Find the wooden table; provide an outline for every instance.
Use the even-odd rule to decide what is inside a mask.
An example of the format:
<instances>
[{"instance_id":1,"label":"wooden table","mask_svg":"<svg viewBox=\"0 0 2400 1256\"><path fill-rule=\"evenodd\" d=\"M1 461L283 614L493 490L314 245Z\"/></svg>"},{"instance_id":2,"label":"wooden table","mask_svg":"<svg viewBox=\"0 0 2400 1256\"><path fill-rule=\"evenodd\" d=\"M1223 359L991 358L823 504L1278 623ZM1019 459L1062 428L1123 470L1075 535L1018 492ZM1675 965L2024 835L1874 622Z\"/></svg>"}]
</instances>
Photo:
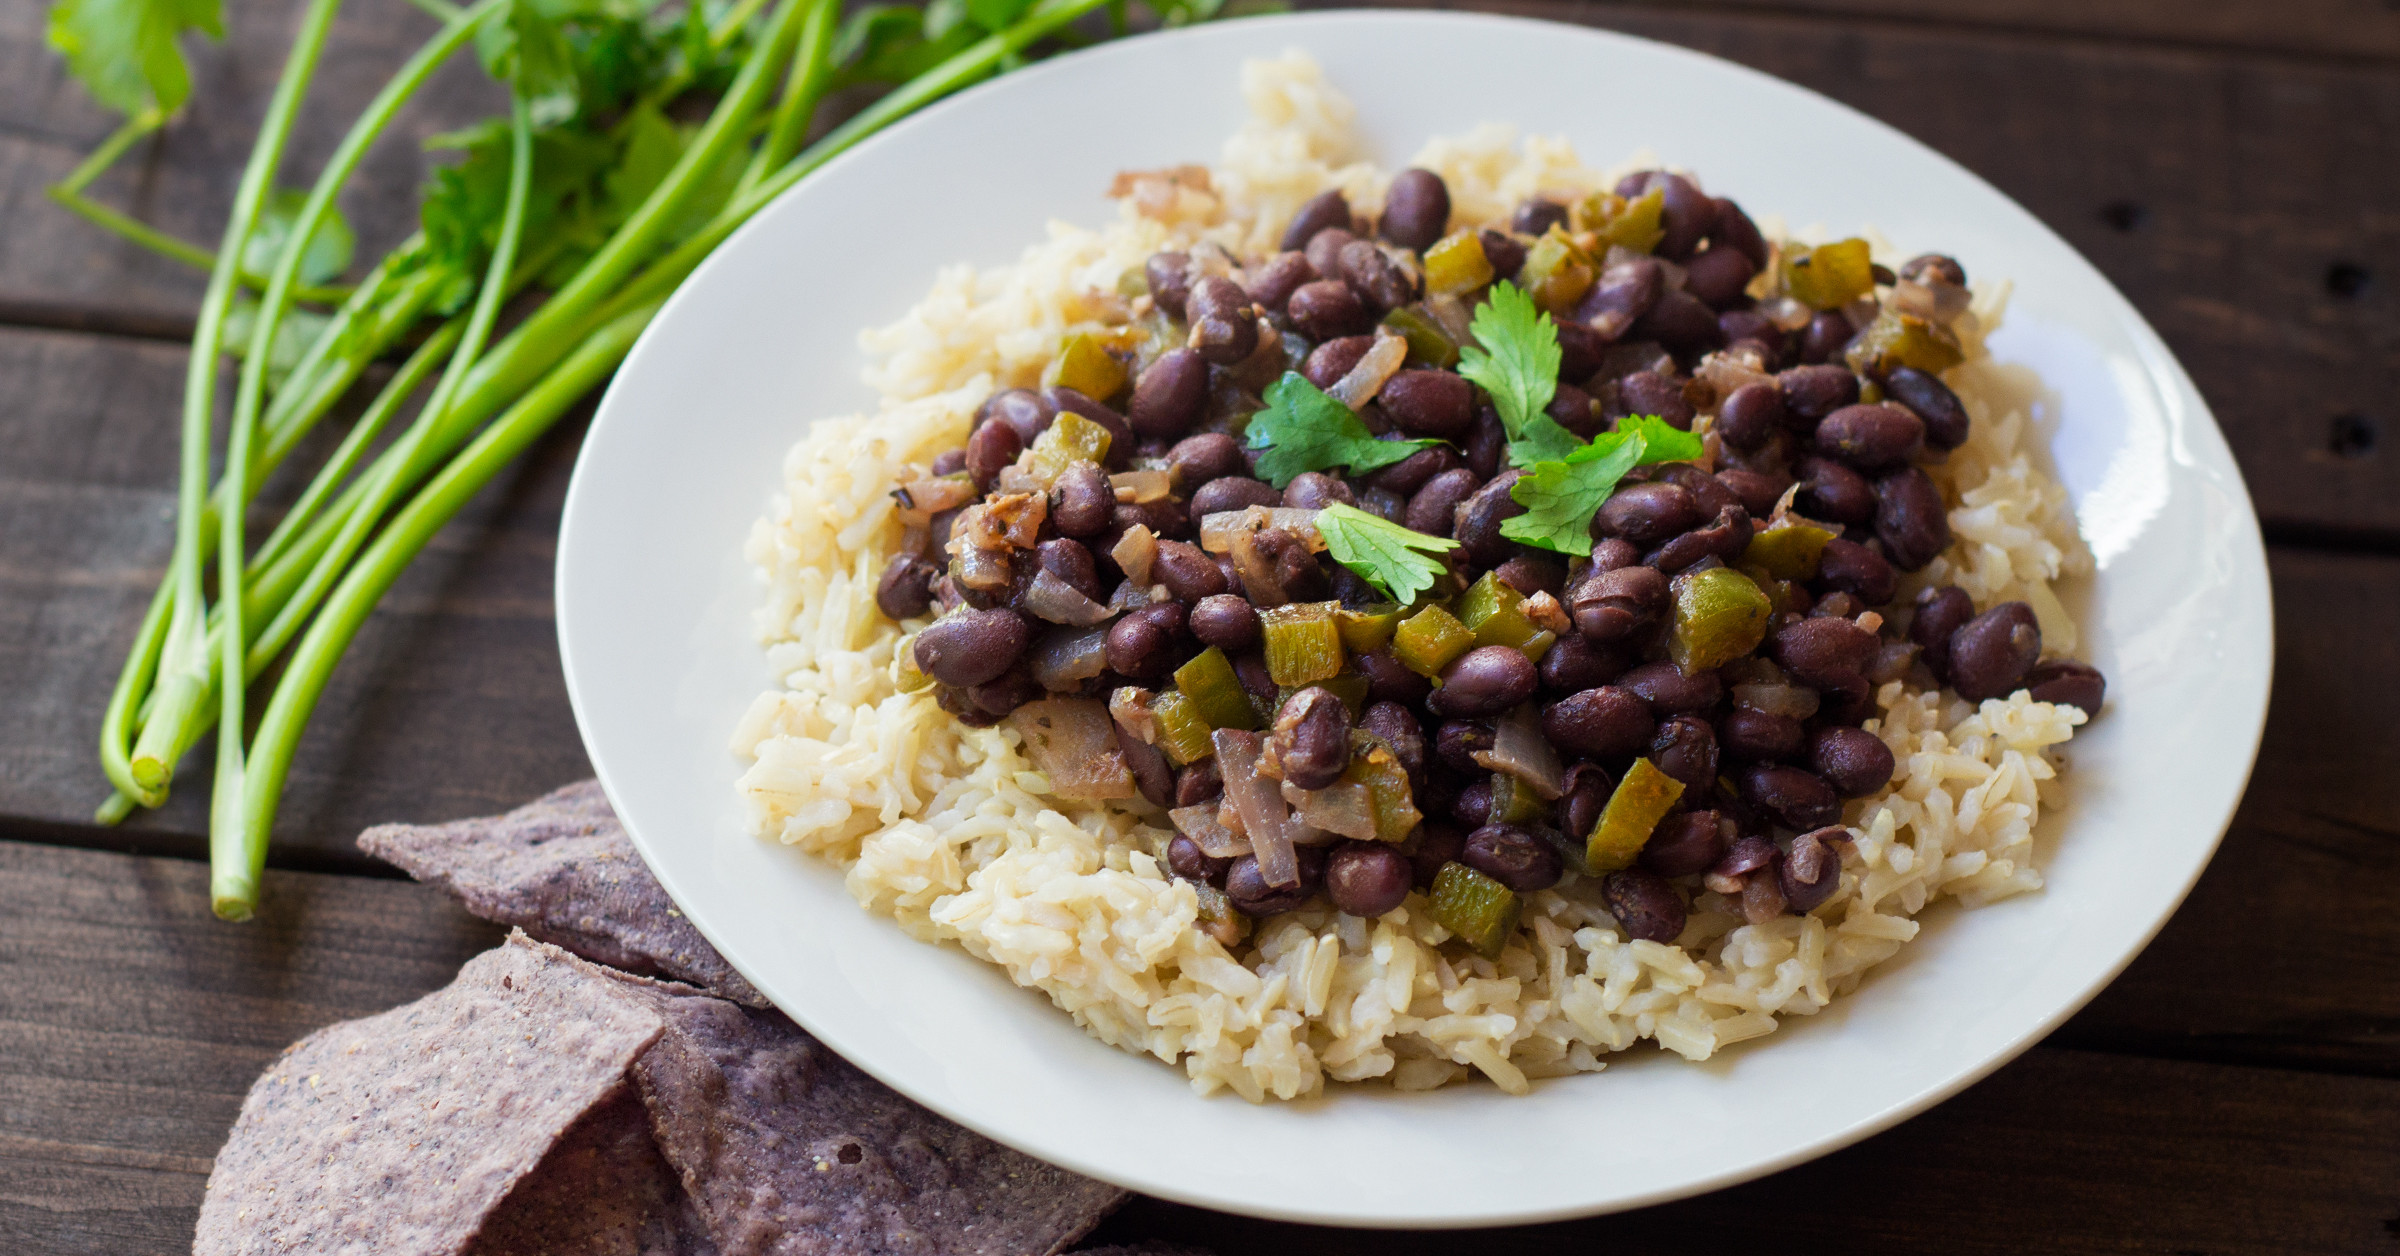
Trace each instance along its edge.
<instances>
[{"instance_id":1,"label":"wooden table","mask_svg":"<svg viewBox=\"0 0 2400 1256\"><path fill-rule=\"evenodd\" d=\"M1494 0L1489 7L1608 27L1702 49L1797 81L1887 120L1967 164L2038 213L2128 292L2198 378L2243 465L2270 539L2279 637L2275 699L2255 779L2214 865L2177 918L2122 979L2047 1042L1964 1095L1867 1143L1759 1182L1678 1204L1535 1231L1441 1236L1307 1230L1140 1200L1104 1227L1106 1239L1162 1237L1246 1251L1657 1250L2400 1252L2400 558L2400 0L1688 0L1680 4ZM439 985L498 932L356 852L353 836L373 821L437 821L501 809L588 773L561 686L551 619L550 559L577 425L567 424L449 528L378 612L336 679L292 776L261 921L239 928L207 917L200 790L120 830L87 823L103 792L90 747L114 671L170 547L177 395L199 276L101 236L40 195L112 128L41 46L42 4L0 5L0 771L0 1251L144 1253L185 1249L209 1164L247 1086L273 1052L320 1024L389 1007ZM100 194L185 237L213 240L300 6L285 0L235 0L229 41L200 53L190 113L101 184ZM431 25L401 0L360 0L340 21L296 155L312 170L369 92ZM498 103L471 67L452 67L435 99L373 157L346 208L376 251L408 230L423 160L413 141Z\"/></svg>"}]
</instances>

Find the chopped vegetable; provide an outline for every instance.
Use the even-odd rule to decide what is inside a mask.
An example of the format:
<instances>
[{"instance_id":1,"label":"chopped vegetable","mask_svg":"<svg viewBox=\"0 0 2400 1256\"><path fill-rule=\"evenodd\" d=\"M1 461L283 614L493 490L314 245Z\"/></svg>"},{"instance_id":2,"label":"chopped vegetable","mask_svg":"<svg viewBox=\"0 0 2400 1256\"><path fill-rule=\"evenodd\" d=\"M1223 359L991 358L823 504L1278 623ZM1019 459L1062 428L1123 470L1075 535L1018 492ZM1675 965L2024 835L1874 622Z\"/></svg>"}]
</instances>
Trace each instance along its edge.
<instances>
[{"instance_id":1,"label":"chopped vegetable","mask_svg":"<svg viewBox=\"0 0 2400 1256\"><path fill-rule=\"evenodd\" d=\"M1664 189L1654 187L1629 200L1610 192L1599 193L1586 199L1581 206L1586 226L1599 238L1598 247L1619 246L1637 253L1650 253L1663 238Z\"/></svg>"},{"instance_id":2,"label":"chopped vegetable","mask_svg":"<svg viewBox=\"0 0 2400 1256\"><path fill-rule=\"evenodd\" d=\"M1423 534L1337 501L1317 513L1316 526L1330 555L1392 598L1405 604L1433 586L1448 567L1432 556L1458 549L1458 541Z\"/></svg>"},{"instance_id":3,"label":"chopped vegetable","mask_svg":"<svg viewBox=\"0 0 2400 1256\"><path fill-rule=\"evenodd\" d=\"M1492 748L1470 752L1475 763L1518 780L1545 801L1554 801L1564 793L1565 773L1556 751L1542 731L1533 703L1524 704L1514 709L1496 725Z\"/></svg>"},{"instance_id":4,"label":"chopped vegetable","mask_svg":"<svg viewBox=\"0 0 2400 1256\"><path fill-rule=\"evenodd\" d=\"M1070 800L1102 800L1134 797L1138 790L1115 739L1115 728L1106 704L1094 699L1048 698L1018 706L1007 719L1023 738L1029 759L1050 781L1052 795Z\"/></svg>"},{"instance_id":5,"label":"chopped vegetable","mask_svg":"<svg viewBox=\"0 0 2400 1256\"><path fill-rule=\"evenodd\" d=\"M1149 707L1157 735L1155 745L1179 767L1206 759L1213 753L1211 738L1212 728L1189 697L1176 691L1169 691L1155 696Z\"/></svg>"},{"instance_id":6,"label":"chopped vegetable","mask_svg":"<svg viewBox=\"0 0 2400 1256\"><path fill-rule=\"evenodd\" d=\"M1495 272L1484 251L1479 231L1465 228L1436 243L1424 256L1426 291L1437 294L1460 295L1489 284L1495 278Z\"/></svg>"},{"instance_id":7,"label":"chopped vegetable","mask_svg":"<svg viewBox=\"0 0 2400 1256\"><path fill-rule=\"evenodd\" d=\"M1178 832L1194 841L1203 853L1213 858L1234 858L1251 852L1251 846L1246 836L1232 832L1218 818L1218 806L1214 801L1195 805L1170 809L1168 818Z\"/></svg>"},{"instance_id":8,"label":"chopped vegetable","mask_svg":"<svg viewBox=\"0 0 2400 1256\"><path fill-rule=\"evenodd\" d=\"M1043 375L1044 387L1061 386L1073 389L1093 399L1104 401L1116 394L1127 382L1126 366L1109 351L1108 341L1088 331L1069 336Z\"/></svg>"},{"instance_id":9,"label":"chopped vegetable","mask_svg":"<svg viewBox=\"0 0 2400 1256\"><path fill-rule=\"evenodd\" d=\"M1323 688L1341 701L1354 720L1364 708L1370 686L1366 677L1357 671L1345 671L1337 675L1314 682L1315 687ZM1277 708L1295 692L1299 687L1279 688Z\"/></svg>"},{"instance_id":10,"label":"chopped vegetable","mask_svg":"<svg viewBox=\"0 0 2400 1256\"><path fill-rule=\"evenodd\" d=\"M1742 564L1759 566L1780 580L1807 580L1816 577L1824 547L1839 534L1825 526L1795 515L1785 515L1754 534L1741 557Z\"/></svg>"},{"instance_id":11,"label":"chopped vegetable","mask_svg":"<svg viewBox=\"0 0 2400 1256\"><path fill-rule=\"evenodd\" d=\"M1492 802L1488 822L1521 825L1533 824L1548 816L1549 804L1538 791L1515 775L1505 772L1495 772L1492 778Z\"/></svg>"},{"instance_id":12,"label":"chopped vegetable","mask_svg":"<svg viewBox=\"0 0 2400 1256\"><path fill-rule=\"evenodd\" d=\"M1384 317L1382 325L1405 339L1409 361L1432 367L1450 368L1459 358L1459 346L1439 324L1415 307L1401 307L1392 311Z\"/></svg>"},{"instance_id":13,"label":"chopped vegetable","mask_svg":"<svg viewBox=\"0 0 2400 1256\"><path fill-rule=\"evenodd\" d=\"M1304 472L1346 467L1352 475L1363 475L1400 461L1420 450L1442 443L1431 439L1388 441L1375 439L1351 408L1322 391L1297 372L1287 372L1265 391L1266 408L1252 415L1245 433L1250 448L1263 451L1257 462L1257 475L1280 488Z\"/></svg>"},{"instance_id":14,"label":"chopped vegetable","mask_svg":"<svg viewBox=\"0 0 2400 1256\"><path fill-rule=\"evenodd\" d=\"M1318 790L1303 790L1286 781L1281 788L1286 801L1292 804L1300 821L1314 828L1361 840L1376 840L1378 829L1371 790L1362 783L1342 781Z\"/></svg>"},{"instance_id":15,"label":"chopped vegetable","mask_svg":"<svg viewBox=\"0 0 2400 1256\"><path fill-rule=\"evenodd\" d=\"M1256 714L1234 668L1222 649L1211 646L1174 672L1177 691L1190 701L1194 709L1213 728L1253 729L1257 727Z\"/></svg>"},{"instance_id":16,"label":"chopped vegetable","mask_svg":"<svg viewBox=\"0 0 2400 1256\"><path fill-rule=\"evenodd\" d=\"M1654 416L1632 416L1620 421L1614 431L1600 434L1559 459L1535 463L1511 490L1511 497L1528 511L1503 521L1500 532L1507 538L1572 556L1587 553L1591 546L1591 520L1626 473L1637 466L1696 459L1704 452L1700 437L1674 428Z\"/></svg>"},{"instance_id":17,"label":"chopped vegetable","mask_svg":"<svg viewBox=\"0 0 2400 1256\"><path fill-rule=\"evenodd\" d=\"M1277 685L1296 688L1332 678L1342 671L1345 657L1334 615L1338 604L1333 602L1293 603L1261 611L1264 653L1269 672Z\"/></svg>"},{"instance_id":18,"label":"chopped vegetable","mask_svg":"<svg viewBox=\"0 0 2400 1256\"><path fill-rule=\"evenodd\" d=\"M935 683L931 677L917 667L914 656L914 636L901 640L894 650L893 673L896 688L903 693L923 692Z\"/></svg>"},{"instance_id":19,"label":"chopped vegetable","mask_svg":"<svg viewBox=\"0 0 2400 1256\"><path fill-rule=\"evenodd\" d=\"M1193 883L1198 903L1195 924L1201 931L1228 949L1239 945L1249 935L1250 919L1234 907L1224 892L1204 882Z\"/></svg>"},{"instance_id":20,"label":"chopped vegetable","mask_svg":"<svg viewBox=\"0 0 2400 1256\"><path fill-rule=\"evenodd\" d=\"M1394 657L1409 669L1427 677L1438 677L1443 669L1474 646L1475 634L1440 605L1429 605L1398 625L1393 642Z\"/></svg>"},{"instance_id":21,"label":"chopped vegetable","mask_svg":"<svg viewBox=\"0 0 2400 1256\"><path fill-rule=\"evenodd\" d=\"M1390 378L1401 370L1409 355L1409 342L1398 334L1376 334L1368 350L1349 371L1324 391L1325 395L1355 412L1373 401ZM1395 442L1376 442L1389 445Z\"/></svg>"},{"instance_id":22,"label":"chopped vegetable","mask_svg":"<svg viewBox=\"0 0 2400 1256\"><path fill-rule=\"evenodd\" d=\"M1459 862L1448 862L1439 869L1431 892L1429 910L1435 920L1487 959L1497 959L1516 929L1522 905L1517 895L1492 878Z\"/></svg>"},{"instance_id":23,"label":"chopped vegetable","mask_svg":"<svg viewBox=\"0 0 2400 1256\"><path fill-rule=\"evenodd\" d=\"M1502 645L1520 649L1538 662L1540 653L1556 640L1556 635L1537 626L1522 612L1523 597L1491 572L1485 572L1460 600L1457 615L1461 622L1476 634L1476 645Z\"/></svg>"},{"instance_id":24,"label":"chopped vegetable","mask_svg":"<svg viewBox=\"0 0 2400 1256\"><path fill-rule=\"evenodd\" d=\"M1511 443L1511 461L1522 467L1538 457L1562 457L1581 442L1544 413L1554 395L1562 358L1555 326L1524 291L1505 279L1493 286L1487 300L1477 308L1470 326L1475 343L1462 348L1457 373L1483 388L1491 398Z\"/></svg>"},{"instance_id":25,"label":"chopped vegetable","mask_svg":"<svg viewBox=\"0 0 2400 1256\"><path fill-rule=\"evenodd\" d=\"M1658 824L1681 797L1685 786L1644 757L1636 759L1612 794L1587 839L1584 860L1586 874L1600 875L1632 866Z\"/></svg>"},{"instance_id":26,"label":"chopped vegetable","mask_svg":"<svg viewBox=\"0 0 2400 1256\"><path fill-rule=\"evenodd\" d=\"M1038 487L1047 490L1067 468L1079 460L1105 464L1113 437L1106 427L1072 412L1061 412L1051 424L1035 439L1022 464Z\"/></svg>"},{"instance_id":27,"label":"chopped vegetable","mask_svg":"<svg viewBox=\"0 0 2400 1256\"><path fill-rule=\"evenodd\" d=\"M1535 304L1553 315L1563 314L1575 306L1592 287L1596 279L1596 269L1589 256L1558 226L1554 225L1531 246L1517 278Z\"/></svg>"},{"instance_id":28,"label":"chopped vegetable","mask_svg":"<svg viewBox=\"0 0 2400 1256\"><path fill-rule=\"evenodd\" d=\"M1382 648L1389 643L1400 620L1403 608L1391 603L1382 603L1364 608L1339 608L1334 616L1344 649L1353 654L1368 653Z\"/></svg>"},{"instance_id":29,"label":"chopped vegetable","mask_svg":"<svg viewBox=\"0 0 2400 1256\"><path fill-rule=\"evenodd\" d=\"M1280 782L1265 776L1258 769L1264 739L1259 733L1225 729L1212 734L1223 782L1224 795L1232 804L1257 857L1259 874L1271 886L1294 886L1301 884L1294 844L1310 832L1292 813L1280 793Z\"/></svg>"},{"instance_id":30,"label":"chopped vegetable","mask_svg":"<svg viewBox=\"0 0 2400 1256\"><path fill-rule=\"evenodd\" d=\"M1808 249L1794 249L1785 255L1783 265L1785 290L1789 296L1817 310L1833 310L1873 293L1874 283L1869 245L1862 239L1852 238Z\"/></svg>"},{"instance_id":31,"label":"chopped vegetable","mask_svg":"<svg viewBox=\"0 0 2400 1256\"><path fill-rule=\"evenodd\" d=\"M1955 333L1941 325L1887 308L1881 311L1867 329L1854 338L1844 353L1847 362L1854 371L1879 378L1900 365L1937 375L1962 362L1964 355Z\"/></svg>"},{"instance_id":32,"label":"chopped vegetable","mask_svg":"<svg viewBox=\"0 0 2400 1256\"><path fill-rule=\"evenodd\" d=\"M1674 621L1669 643L1671 660L1688 675L1713 670L1756 649L1763 639L1774 609L1769 598L1751 579L1733 568L1718 567L1679 576L1673 583Z\"/></svg>"},{"instance_id":33,"label":"chopped vegetable","mask_svg":"<svg viewBox=\"0 0 2400 1256\"><path fill-rule=\"evenodd\" d=\"M1372 795L1375 818L1375 839L1395 843L1405 840L1424 819L1415 803L1407 771L1390 747L1369 732L1352 731L1352 757L1342 780L1365 785Z\"/></svg>"}]
</instances>

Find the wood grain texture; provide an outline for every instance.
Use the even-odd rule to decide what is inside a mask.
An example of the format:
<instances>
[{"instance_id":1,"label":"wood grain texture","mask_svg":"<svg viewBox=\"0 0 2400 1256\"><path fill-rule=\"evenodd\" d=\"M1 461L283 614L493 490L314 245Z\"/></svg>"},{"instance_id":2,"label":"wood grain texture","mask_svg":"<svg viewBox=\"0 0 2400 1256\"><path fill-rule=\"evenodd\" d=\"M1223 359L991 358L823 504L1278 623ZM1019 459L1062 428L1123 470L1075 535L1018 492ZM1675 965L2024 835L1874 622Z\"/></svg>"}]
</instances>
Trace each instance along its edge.
<instances>
[{"instance_id":1,"label":"wood grain texture","mask_svg":"<svg viewBox=\"0 0 2400 1256\"><path fill-rule=\"evenodd\" d=\"M1638 0L1652 8L1813 17L1840 26L1894 25L2006 36L2042 35L2175 46L2204 50L2361 62L2400 58L2400 10L2382 0L2307 0L2303 3L2270 5L2248 0L2183 0L2169 5L2152 0Z\"/></svg>"},{"instance_id":2,"label":"wood grain texture","mask_svg":"<svg viewBox=\"0 0 2400 1256\"><path fill-rule=\"evenodd\" d=\"M1621 1217L1478 1235L1341 1231L1264 1223L1141 1200L1094 1241L1158 1239L1207 1244L1219 1252L1417 1253L1546 1249L1684 1253L1695 1250L2008 1251L2375 1251L2383 1220L2400 1213L2400 1081L2193 1064L2040 1048L1963 1096L1861 1146L1750 1185ZM323 1024L392 1007L447 982L459 964L500 936L424 886L358 878L272 872L261 920L231 927L206 916L205 868L196 864L0 842L0 962L9 993L0 1024L0 1251L163 1253L186 1245L209 1163L255 1074L284 1046Z\"/></svg>"}]
</instances>

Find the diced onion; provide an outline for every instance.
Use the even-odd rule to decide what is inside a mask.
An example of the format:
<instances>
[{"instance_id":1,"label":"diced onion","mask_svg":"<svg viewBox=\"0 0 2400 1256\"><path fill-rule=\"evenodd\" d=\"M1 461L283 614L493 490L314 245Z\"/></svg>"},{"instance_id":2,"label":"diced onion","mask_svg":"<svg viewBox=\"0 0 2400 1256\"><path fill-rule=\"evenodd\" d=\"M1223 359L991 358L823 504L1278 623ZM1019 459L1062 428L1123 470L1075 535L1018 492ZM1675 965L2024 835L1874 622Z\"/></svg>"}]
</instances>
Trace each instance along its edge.
<instances>
[{"instance_id":1,"label":"diced onion","mask_svg":"<svg viewBox=\"0 0 2400 1256\"><path fill-rule=\"evenodd\" d=\"M900 519L908 526L921 526L930 522L932 516L963 505L975 498L977 493L971 480L961 477L940 477L908 481L893 493Z\"/></svg>"},{"instance_id":2,"label":"diced onion","mask_svg":"<svg viewBox=\"0 0 2400 1256\"><path fill-rule=\"evenodd\" d=\"M1047 497L1044 493L1030 492L995 496L987 502L988 517L1006 543L1014 548L1031 549L1039 543L1041 528L1047 517Z\"/></svg>"},{"instance_id":3,"label":"diced onion","mask_svg":"<svg viewBox=\"0 0 2400 1256\"><path fill-rule=\"evenodd\" d=\"M1063 627L1050 630L1035 644L1028 657L1030 674L1046 691L1071 691L1106 670L1105 651L1106 628L1079 629Z\"/></svg>"},{"instance_id":4,"label":"diced onion","mask_svg":"<svg viewBox=\"0 0 2400 1256\"><path fill-rule=\"evenodd\" d=\"M1258 764L1264 738L1258 733L1219 728L1211 735L1227 797L1232 801L1253 846L1261 876L1270 885L1285 887L1301 884L1294 847L1296 834L1306 829L1292 814L1280 794L1278 782L1259 773Z\"/></svg>"},{"instance_id":5,"label":"diced onion","mask_svg":"<svg viewBox=\"0 0 2400 1256\"><path fill-rule=\"evenodd\" d=\"M1407 340L1403 337L1386 333L1381 334L1353 368L1326 390L1327 394L1357 411L1374 399L1386 382L1402 368L1407 354Z\"/></svg>"},{"instance_id":6,"label":"diced onion","mask_svg":"<svg viewBox=\"0 0 2400 1256\"><path fill-rule=\"evenodd\" d=\"M1965 287L1937 279L1929 283L1919 279L1903 279L1895 287L1890 303L1899 311L1942 324L1951 323L1968 310L1973 295Z\"/></svg>"},{"instance_id":7,"label":"diced onion","mask_svg":"<svg viewBox=\"0 0 2400 1256\"><path fill-rule=\"evenodd\" d=\"M1155 745L1157 740L1156 716L1152 706L1156 696L1148 690L1134 686L1122 686L1112 692L1107 705L1112 719L1122 728L1144 743Z\"/></svg>"},{"instance_id":8,"label":"diced onion","mask_svg":"<svg viewBox=\"0 0 2400 1256\"><path fill-rule=\"evenodd\" d=\"M1554 748L1543 734L1530 702L1519 706L1497 724L1493 747L1472 752L1472 757L1479 765L1514 777L1530 787L1546 801L1557 800L1564 791L1563 768Z\"/></svg>"},{"instance_id":9,"label":"diced onion","mask_svg":"<svg viewBox=\"0 0 2400 1256\"><path fill-rule=\"evenodd\" d=\"M1217 818L1217 805L1212 802L1169 810L1168 817L1178 832L1192 840L1204 854L1212 858L1233 858L1252 853L1252 845L1247 838L1228 829Z\"/></svg>"},{"instance_id":10,"label":"diced onion","mask_svg":"<svg viewBox=\"0 0 2400 1256\"><path fill-rule=\"evenodd\" d=\"M1093 600L1047 569L1041 569L1028 584L1022 608L1038 618L1052 623L1086 627L1106 621L1113 613L1109 607Z\"/></svg>"},{"instance_id":11,"label":"diced onion","mask_svg":"<svg viewBox=\"0 0 2400 1256\"><path fill-rule=\"evenodd\" d=\"M1377 835L1370 791L1363 783L1339 783L1316 790L1302 790L1286 781L1280 789L1284 799L1296 807L1300 819L1310 826L1330 833L1365 840L1373 840Z\"/></svg>"},{"instance_id":12,"label":"diced onion","mask_svg":"<svg viewBox=\"0 0 2400 1256\"><path fill-rule=\"evenodd\" d=\"M1804 720L1816 714L1820 700L1817 692L1804 687L1785 684L1739 684L1733 687L1733 700L1737 706L1770 714Z\"/></svg>"},{"instance_id":13,"label":"diced onion","mask_svg":"<svg viewBox=\"0 0 2400 1256\"><path fill-rule=\"evenodd\" d=\"M1171 490L1171 477L1167 471L1160 469L1144 469L1113 474L1109 478L1116 500L1121 503L1144 504L1166 498Z\"/></svg>"},{"instance_id":14,"label":"diced onion","mask_svg":"<svg viewBox=\"0 0 2400 1256\"><path fill-rule=\"evenodd\" d=\"M1471 317L1463 302L1455 294L1441 293L1427 296L1422 304L1428 314L1455 344L1471 344Z\"/></svg>"},{"instance_id":15,"label":"diced onion","mask_svg":"<svg viewBox=\"0 0 2400 1256\"><path fill-rule=\"evenodd\" d=\"M1145 524L1137 524L1127 530L1110 552L1112 558L1124 572L1128 580L1138 586L1146 587L1153 583L1153 567L1157 552L1156 536Z\"/></svg>"},{"instance_id":16,"label":"diced onion","mask_svg":"<svg viewBox=\"0 0 2400 1256\"><path fill-rule=\"evenodd\" d=\"M1202 517L1199 533L1202 550L1213 553L1231 553L1234 549L1234 539L1237 534L1255 533L1271 527L1284 529L1300 537L1312 552L1324 552L1325 542L1316 525L1318 511L1304 508L1252 506L1239 511L1216 512Z\"/></svg>"},{"instance_id":17,"label":"diced onion","mask_svg":"<svg viewBox=\"0 0 2400 1256\"><path fill-rule=\"evenodd\" d=\"M1775 296L1759 302L1754 308L1757 313L1766 318L1782 331L1789 332L1801 330L1813 319L1814 311L1807 305L1789 296Z\"/></svg>"},{"instance_id":18,"label":"diced onion","mask_svg":"<svg viewBox=\"0 0 2400 1256\"><path fill-rule=\"evenodd\" d=\"M1049 779L1053 796L1073 801L1133 798L1138 790L1116 742L1116 730L1107 705L1095 699L1049 698L1021 705L1007 718L1024 739L1028 759Z\"/></svg>"}]
</instances>

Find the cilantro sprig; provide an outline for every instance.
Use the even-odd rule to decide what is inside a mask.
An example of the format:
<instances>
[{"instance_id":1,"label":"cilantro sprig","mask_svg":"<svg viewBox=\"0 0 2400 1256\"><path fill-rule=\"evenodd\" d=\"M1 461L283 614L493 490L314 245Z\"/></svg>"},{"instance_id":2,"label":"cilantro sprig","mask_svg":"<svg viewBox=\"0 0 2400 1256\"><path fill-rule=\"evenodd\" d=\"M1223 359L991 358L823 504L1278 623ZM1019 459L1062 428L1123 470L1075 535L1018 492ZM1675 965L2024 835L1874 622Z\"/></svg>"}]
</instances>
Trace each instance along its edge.
<instances>
[{"instance_id":1,"label":"cilantro sprig","mask_svg":"<svg viewBox=\"0 0 2400 1256\"><path fill-rule=\"evenodd\" d=\"M1302 473L1346 466L1352 475L1363 475L1398 462L1424 448L1442 443L1434 439L1378 440L1348 406L1322 391L1296 372L1287 372L1262 394L1268 406L1251 417L1247 432L1250 448L1263 451L1256 468L1258 475L1280 489Z\"/></svg>"},{"instance_id":2,"label":"cilantro sprig","mask_svg":"<svg viewBox=\"0 0 2400 1256\"><path fill-rule=\"evenodd\" d=\"M1555 325L1520 288L1505 280L1495 284L1469 324L1475 343L1462 348L1458 371L1492 397L1507 436L1511 463L1522 468L1564 458L1583 442L1545 413L1555 394L1562 356Z\"/></svg>"},{"instance_id":3,"label":"cilantro sprig","mask_svg":"<svg viewBox=\"0 0 2400 1256\"><path fill-rule=\"evenodd\" d=\"M1652 416L1630 416L1620 421L1617 428L1571 450L1564 457L1534 463L1512 489L1511 498L1527 508L1527 513L1502 521L1503 537L1572 556L1591 548L1590 521L1626 473L1639 466L1696 459L1704 452L1700 438Z\"/></svg>"},{"instance_id":4,"label":"cilantro sprig","mask_svg":"<svg viewBox=\"0 0 2400 1256\"><path fill-rule=\"evenodd\" d=\"M1448 566L1435 556L1458 548L1458 541L1417 532L1362 510L1336 502L1319 510L1316 525L1332 556L1399 603L1406 604L1434 584Z\"/></svg>"}]
</instances>

